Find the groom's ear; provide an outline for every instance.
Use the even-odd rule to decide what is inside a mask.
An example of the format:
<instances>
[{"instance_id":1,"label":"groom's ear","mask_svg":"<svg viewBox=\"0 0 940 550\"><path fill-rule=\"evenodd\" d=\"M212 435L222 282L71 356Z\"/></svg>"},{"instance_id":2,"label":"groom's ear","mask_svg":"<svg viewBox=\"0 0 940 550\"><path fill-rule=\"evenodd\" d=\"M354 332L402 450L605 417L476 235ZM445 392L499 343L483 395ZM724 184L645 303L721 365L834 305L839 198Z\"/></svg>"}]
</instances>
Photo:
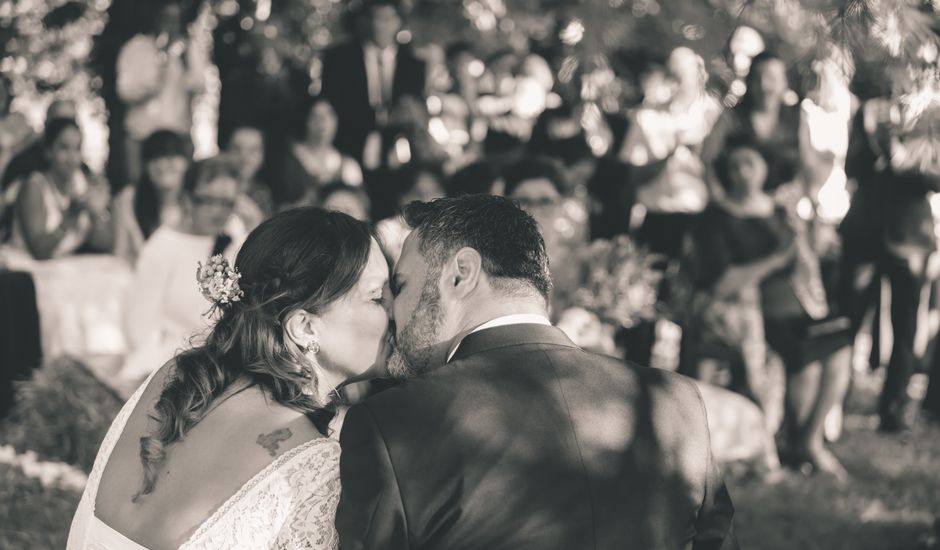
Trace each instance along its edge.
<instances>
[{"instance_id":1,"label":"groom's ear","mask_svg":"<svg viewBox=\"0 0 940 550\"><path fill-rule=\"evenodd\" d=\"M480 283L483 274L482 267L482 258L478 251L469 247L464 247L457 252L451 262L451 271L444 282L445 285L453 287L454 294L461 298L465 297L474 291Z\"/></svg>"},{"instance_id":2,"label":"groom's ear","mask_svg":"<svg viewBox=\"0 0 940 550\"><path fill-rule=\"evenodd\" d=\"M317 324L315 316L304 310L298 309L289 314L284 325L287 338L302 349L307 347L314 341L319 342L317 330Z\"/></svg>"}]
</instances>

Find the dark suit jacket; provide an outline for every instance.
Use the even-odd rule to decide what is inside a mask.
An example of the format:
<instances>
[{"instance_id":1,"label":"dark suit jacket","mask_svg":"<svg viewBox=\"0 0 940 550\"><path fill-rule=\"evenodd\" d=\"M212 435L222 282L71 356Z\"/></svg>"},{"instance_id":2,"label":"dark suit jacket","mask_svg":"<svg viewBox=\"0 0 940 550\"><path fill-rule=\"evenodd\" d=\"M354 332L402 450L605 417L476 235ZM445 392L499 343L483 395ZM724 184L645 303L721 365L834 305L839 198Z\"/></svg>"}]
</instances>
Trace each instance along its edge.
<instances>
[{"instance_id":1,"label":"dark suit jacket","mask_svg":"<svg viewBox=\"0 0 940 550\"><path fill-rule=\"evenodd\" d=\"M690 381L672 373L628 364L581 350L556 328L529 324L488 329L466 336L451 363L426 376L375 396L349 410L342 433L341 471L343 490L336 521L343 549L552 550L730 548L737 547L730 530L733 507L712 460L702 399Z\"/></svg>"},{"instance_id":2,"label":"dark suit jacket","mask_svg":"<svg viewBox=\"0 0 940 550\"><path fill-rule=\"evenodd\" d=\"M851 259L866 261L875 260L887 251L897 250L898 246L916 248L926 254L937 250L933 216L929 201L929 192L940 191L939 178L914 172L899 173L888 166L880 167L878 160L885 155L869 138L863 126L864 109L860 109L853 120L846 162L846 174L857 181L857 188L848 211L840 227L844 254Z\"/></svg>"},{"instance_id":3,"label":"dark suit jacket","mask_svg":"<svg viewBox=\"0 0 940 550\"><path fill-rule=\"evenodd\" d=\"M343 153L354 158L361 164L366 137L376 128L376 114L369 100L368 85L363 45L357 41L336 46L325 53L322 77L324 94L335 108L338 116L338 127L334 144ZM400 44L396 58L395 73L393 81L392 103L397 103L403 96L410 95L424 102L425 74L425 63L417 58L409 47Z\"/></svg>"}]
</instances>

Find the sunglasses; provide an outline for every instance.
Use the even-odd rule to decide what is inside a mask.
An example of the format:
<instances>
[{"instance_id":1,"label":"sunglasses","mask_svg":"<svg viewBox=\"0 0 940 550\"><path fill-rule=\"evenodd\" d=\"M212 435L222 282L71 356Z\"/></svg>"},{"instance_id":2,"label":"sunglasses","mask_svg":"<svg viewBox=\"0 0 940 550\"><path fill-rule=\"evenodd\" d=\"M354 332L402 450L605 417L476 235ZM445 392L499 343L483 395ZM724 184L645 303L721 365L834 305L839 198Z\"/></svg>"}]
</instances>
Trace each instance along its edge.
<instances>
[{"instance_id":1,"label":"sunglasses","mask_svg":"<svg viewBox=\"0 0 940 550\"><path fill-rule=\"evenodd\" d=\"M525 208L542 209L554 207L559 203L558 199L548 197L534 198L527 198L523 197L521 198L515 199L519 206Z\"/></svg>"}]
</instances>

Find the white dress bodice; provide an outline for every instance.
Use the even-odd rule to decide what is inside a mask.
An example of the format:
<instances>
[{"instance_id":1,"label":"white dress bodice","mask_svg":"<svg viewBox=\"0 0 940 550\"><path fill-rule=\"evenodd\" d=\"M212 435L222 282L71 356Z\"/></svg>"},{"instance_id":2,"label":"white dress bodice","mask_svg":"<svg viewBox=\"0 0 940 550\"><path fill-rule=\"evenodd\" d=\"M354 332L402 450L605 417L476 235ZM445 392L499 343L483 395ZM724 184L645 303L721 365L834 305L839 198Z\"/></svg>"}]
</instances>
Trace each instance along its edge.
<instances>
[{"instance_id":1,"label":"white dress bodice","mask_svg":"<svg viewBox=\"0 0 940 550\"><path fill-rule=\"evenodd\" d=\"M327 438L319 438L295 447L279 457L253 477L201 524L180 549L288 549L337 550L338 538L334 525L334 517L340 494L339 463L340 449L337 441ZM152 373L123 407L109 429L101 445L81 500L72 522L67 550L147 550L95 517L95 504L99 483L111 453L140 397L152 378Z\"/></svg>"}]
</instances>

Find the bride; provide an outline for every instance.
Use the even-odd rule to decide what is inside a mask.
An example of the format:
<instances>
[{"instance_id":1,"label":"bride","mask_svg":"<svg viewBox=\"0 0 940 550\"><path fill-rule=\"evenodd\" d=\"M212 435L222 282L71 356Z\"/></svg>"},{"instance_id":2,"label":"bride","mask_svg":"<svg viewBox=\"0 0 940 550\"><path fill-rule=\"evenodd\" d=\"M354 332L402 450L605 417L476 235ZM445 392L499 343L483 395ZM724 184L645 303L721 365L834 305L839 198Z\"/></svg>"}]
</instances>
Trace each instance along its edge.
<instances>
[{"instance_id":1,"label":"bride","mask_svg":"<svg viewBox=\"0 0 940 550\"><path fill-rule=\"evenodd\" d=\"M335 549L339 545L333 523L339 492L339 444L328 436L337 386L373 376L385 366L388 322L383 300L389 267L367 226L343 214L303 207L282 213L261 224L246 240L232 268L219 257L199 269L199 286L221 314L202 346L183 352L148 378L119 413L103 441L71 527L68 549L215 548L290 548Z\"/></svg>"}]
</instances>

